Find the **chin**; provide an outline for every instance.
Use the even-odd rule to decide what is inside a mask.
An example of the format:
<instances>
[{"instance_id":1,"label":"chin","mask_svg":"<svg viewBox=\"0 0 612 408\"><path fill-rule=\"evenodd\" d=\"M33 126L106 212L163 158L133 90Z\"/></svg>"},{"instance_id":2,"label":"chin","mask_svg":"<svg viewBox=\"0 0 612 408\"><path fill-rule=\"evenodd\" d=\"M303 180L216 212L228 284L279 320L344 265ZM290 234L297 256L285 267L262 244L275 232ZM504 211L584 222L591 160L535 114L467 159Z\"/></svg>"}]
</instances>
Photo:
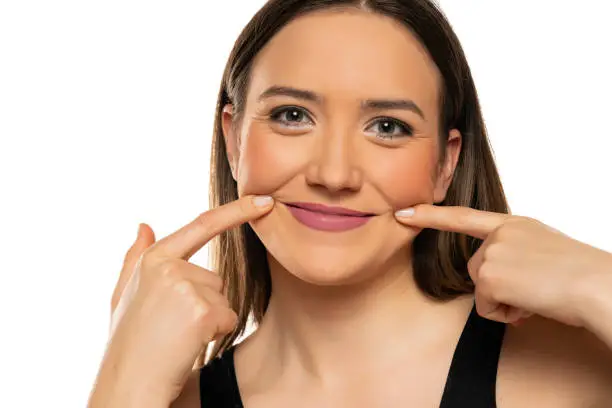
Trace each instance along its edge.
<instances>
[{"instance_id":1,"label":"chin","mask_svg":"<svg viewBox=\"0 0 612 408\"><path fill-rule=\"evenodd\" d=\"M331 249L329 250L309 251L308 253L296 254L290 254L283 250L277 251L269 251L269 253L282 268L285 271L301 281L314 285L321 286L340 286L356 284L366 280L371 277L378 268L368 262L368 258L367 254L363 254L359 257L336 250Z\"/></svg>"}]
</instances>

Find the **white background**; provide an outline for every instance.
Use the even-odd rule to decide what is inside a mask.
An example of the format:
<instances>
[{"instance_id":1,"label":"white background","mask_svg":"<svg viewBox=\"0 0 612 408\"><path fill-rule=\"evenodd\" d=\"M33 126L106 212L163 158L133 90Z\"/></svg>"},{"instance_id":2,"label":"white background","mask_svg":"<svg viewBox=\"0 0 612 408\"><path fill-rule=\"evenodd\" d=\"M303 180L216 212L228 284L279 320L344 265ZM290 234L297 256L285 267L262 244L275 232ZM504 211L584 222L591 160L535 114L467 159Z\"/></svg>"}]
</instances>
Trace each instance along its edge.
<instances>
[{"instance_id":1,"label":"white background","mask_svg":"<svg viewBox=\"0 0 612 408\"><path fill-rule=\"evenodd\" d=\"M168 235L207 208L209 154L214 107L222 70L235 37L263 1L68 1L7 0L0 2L0 223L0 321L0 407L84 407L106 342L110 296L126 250L132 244L139 221L150 223L158 237ZM513 212L534 217L586 242L612 252L610 204L611 143L610 117L612 86L609 41L612 37L607 1L509 0L447 0L441 2L464 45L475 78L502 177ZM197 264L206 265L205 249L192 259Z\"/></svg>"}]
</instances>

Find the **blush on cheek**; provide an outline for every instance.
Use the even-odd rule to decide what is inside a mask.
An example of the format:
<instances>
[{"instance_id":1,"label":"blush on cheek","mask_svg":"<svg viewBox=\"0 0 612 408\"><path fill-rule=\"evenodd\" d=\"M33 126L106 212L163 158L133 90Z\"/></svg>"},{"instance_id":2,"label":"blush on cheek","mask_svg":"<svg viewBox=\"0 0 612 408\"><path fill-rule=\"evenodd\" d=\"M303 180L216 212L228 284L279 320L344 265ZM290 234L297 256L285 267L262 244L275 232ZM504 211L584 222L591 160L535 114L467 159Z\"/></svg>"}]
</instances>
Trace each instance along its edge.
<instances>
[{"instance_id":1,"label":"blush on cheek","mask_svg":"<svg viewBox=\"0 0 612 408\"><path fill-rule=\"evenodd\" d=\"M253 124L243 139L238 163L237 176L238 191L240 196L248 194L272 194L297 175L307 163L307 156L303 144L298 139L273 133L264 124Z\"/></svg>"},{"instance_id":2,"label":"blush on cheek","mask_svg":"<svg viewBox=\"0 0 612 408\"><path fill-rule=\"evenodd\" d=\"M384 196L386 201L396 210L405 208L422 203L433 203L435 185L433 178L436 160L428 151L419 152L420 148L409 152L401 152L404 154L391 155L384 160L379 161L377 165L372 167L370 171L372 182Z\"/></svg>"}]
</instances>

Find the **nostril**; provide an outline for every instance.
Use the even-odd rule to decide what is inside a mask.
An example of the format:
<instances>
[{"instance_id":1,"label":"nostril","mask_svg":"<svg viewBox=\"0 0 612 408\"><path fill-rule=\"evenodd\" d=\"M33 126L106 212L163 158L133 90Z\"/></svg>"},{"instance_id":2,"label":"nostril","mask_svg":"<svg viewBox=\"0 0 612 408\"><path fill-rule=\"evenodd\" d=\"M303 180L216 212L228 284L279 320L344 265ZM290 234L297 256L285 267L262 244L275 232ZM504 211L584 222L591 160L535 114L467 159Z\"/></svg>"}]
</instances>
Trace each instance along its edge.
<instances>
[{"instance_id":1,"label":"nostril","mask_svg":"<svg viewBox=\"0 0 612 408\"><path fill-rule=\"evenodd\" d=\"M322 187L331 192L336 193L344 191L357 191L361 188L362 180L361 170L355 166L350 157L347 157L346 151L341 155L334 155L328 151L326 153L313 158L306 170L306 180L309 185Z\"/></svg>"}]
</instances>

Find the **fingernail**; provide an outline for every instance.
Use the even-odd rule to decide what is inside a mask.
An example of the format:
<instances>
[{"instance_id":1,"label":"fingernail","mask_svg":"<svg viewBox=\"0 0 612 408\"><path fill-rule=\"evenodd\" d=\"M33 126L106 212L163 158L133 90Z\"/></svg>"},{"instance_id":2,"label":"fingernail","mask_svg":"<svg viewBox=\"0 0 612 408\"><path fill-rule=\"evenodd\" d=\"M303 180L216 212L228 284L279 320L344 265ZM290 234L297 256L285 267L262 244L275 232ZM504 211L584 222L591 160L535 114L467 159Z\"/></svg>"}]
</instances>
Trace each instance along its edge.
<instances>
[{"instance_id":1,"label":"fingernail","mask_svg":"<svg viewBox=\"0 0 612 408\"><path fill-rule=\"evenodd\" d=\"M414 215L415 211L415 209L413 208L406 208L408 209L403 209L396 212L395 215L398 217L411 217Z\"/></svg>"},{"instance_id":2,"label":"fingernail","mask_svg":"<svg viewBox=\"0 0 612 408\"><path fill-rule=\"evenodd\" d=\"M137 236L137 240L140 237L142 229L142 223L140 223L138 227Z\"/></svg>"},{"instance_id":3,"label":"fingernail","mask_svg":"<svg viewBox=\"0 0 612 408\"><path fill-rule=\"evenodd\" d=\"M253 202L255 206L260 207L265 207L269 205L272 201L272 197L268 196L257 196L253 198Z\"/></svg>"}]
</instances>

